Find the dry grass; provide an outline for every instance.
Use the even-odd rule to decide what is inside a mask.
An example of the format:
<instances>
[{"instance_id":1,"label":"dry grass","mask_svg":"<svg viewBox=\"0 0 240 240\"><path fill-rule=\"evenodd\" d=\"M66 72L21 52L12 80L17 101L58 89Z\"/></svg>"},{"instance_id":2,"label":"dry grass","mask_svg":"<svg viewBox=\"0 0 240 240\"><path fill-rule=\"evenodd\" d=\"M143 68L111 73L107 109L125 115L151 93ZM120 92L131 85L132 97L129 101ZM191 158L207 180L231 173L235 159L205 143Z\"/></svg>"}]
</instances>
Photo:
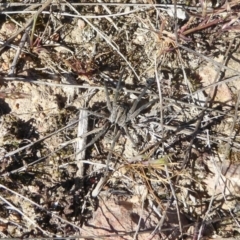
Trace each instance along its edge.
<instances>
[{"instance_id":1,"label":"dry grass","mask_svg":"<svg viewBox=\"0 0 240 240\"><path fill-rule=\"evenodd\" d=\"M239 151L240 147L239 128L239 66L239 0L217 3L207 1L193 2L174 2L170 4L157 4L153 1L143 1L136 4L92 2L80 3L58 2L50 0L42 4L14 2L9 4L1 3L1 15L3 19L0 31L0 57L1 79L0 100L1 108L0 237L5 238L36 238L126 239L234 239L239 237Z\"/></svg>"}]
</instances>

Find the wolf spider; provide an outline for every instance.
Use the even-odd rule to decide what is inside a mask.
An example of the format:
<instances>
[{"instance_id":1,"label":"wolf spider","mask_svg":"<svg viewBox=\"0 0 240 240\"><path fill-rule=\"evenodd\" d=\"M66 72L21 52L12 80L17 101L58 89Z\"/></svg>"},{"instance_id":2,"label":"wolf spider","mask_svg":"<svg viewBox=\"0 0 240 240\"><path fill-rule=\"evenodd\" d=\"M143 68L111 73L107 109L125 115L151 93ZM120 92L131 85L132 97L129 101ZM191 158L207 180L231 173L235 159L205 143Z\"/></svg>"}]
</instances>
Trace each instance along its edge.
<instances>
[{"instance_id":1,"label":"wolf spider","mask_svg":"<svg viewBox=\"0 0 240 240\"><path fill-rule=\"evenodd\" d=\"M94 144L97 140L103 136L114 125L114 138L111 145L111 152L113 151L115 144L119 137L122 130L126 133L127 136L135 147L138 146L133 139L129 134L128 125L135 117L139 115L139 113L146 109L157 101L159 99L154 99L137 108L137 106L149 87L153 82L147 84L141 93L135 101L129 110L124 106L118 103L118 100L120 89L123 73L122 73L118 82L114 96L113 102L111 104L109 93L107 87L106 82L104 82L104 88L106 96L107 108L110 113L109 117L106 117L105 115L87 110L89 114L102 118L106 119L106 122L93 139L86 145L84 149ZM110 157L108 155L108 160Z\"/></svg>"},{"instance_id":2,"label":"wolf spider","mask_svg":"<svg viewBox=\"0 0 240 240\"><path fill-rule=\"evenodd\" d=\"M84 148L80 150L77 154L92 145L100 138L105 135L112 126L114 126L114 137L111 144L110 150L107 156L106 163L106 170L102 178L100 179L92 193L92 197L97 197L102 187L106 182L108 178L110 168L109 167L110 160L116 143L120 135L121 131L125 132L127 136L136 148L136 144L130 135L128 130L128 126L130 122L132 122L135 117L139 115L139 113L146 109L153 104L158 101L158 99L154 99L138 108L137 107L148 88L152 83L152 82L146 85L141 93L138 97L133 103L129 110L122 105L118 103L118 99L119 95L122 78L124 72L122 72L120 78L118 82L112 103L111 104L109 93L107 87L106 82L104 82L104 88L106 96L106 102L107 108L110 113L111 114L107 117L101 114L87 110L89 114L94 115L98 117L106 119L105 123L96 135ZM96 132L94 129L92 132Z\"/></svg>"}]
</instances>

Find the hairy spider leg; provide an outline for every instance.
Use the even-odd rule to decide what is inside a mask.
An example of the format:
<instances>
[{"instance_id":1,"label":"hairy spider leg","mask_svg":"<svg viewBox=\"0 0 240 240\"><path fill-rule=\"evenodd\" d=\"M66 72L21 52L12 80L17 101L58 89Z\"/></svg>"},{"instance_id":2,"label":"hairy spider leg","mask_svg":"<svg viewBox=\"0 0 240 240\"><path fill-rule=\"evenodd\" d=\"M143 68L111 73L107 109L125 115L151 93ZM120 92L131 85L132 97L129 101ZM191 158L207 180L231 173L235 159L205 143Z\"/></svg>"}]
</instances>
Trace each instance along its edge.
<instances>
[{"instance_id":1,"label":"hairy spider leg","mask_svg":"<svg viewBox=\"0 0 240 240\"><path fill-rule=\"evenodd\" d=\"M129 121L133 119L138 115L139 115L139 113L153 104L159 100L157 99L153 99L153 100L143 105L134 112L133 111L132 115L128 115L128 119Z\"/></svg>"},{"instance_id":2,"label":"hairy spider leg","mask_svg":"<svg viewBox=\"0 0 240 240\"><path fill-rule=\"evenodd\" d=\"M106 165L107 173L109 170L109 166L110 160L112 156L112 153L114 149L116 143L120 136L121 131L119 130L121 129L115 129L114 132L114 136L115 136L111 144L110 150L107 157Z\"/></svg>"},{"instance_id":3,"label":"hairy spider leg","mask_svg":"<svg viewBox=\"0 0 240 240\"><path fill-rule=\"evenodd\" d=\"M85 110L86 111L91 115L105 119L108 119L105 115L91 111L87 109L82 108L78 108L81 110Z\"/></svg>"},{"instance_id":4,"label":"hairy spider leg","mask_svg":"<svg viewBox=\"0 0 240 240\"><path fill-rule=\"evenodd\" d=\"M115 136L111 144L111 146L107 157L106 164L106 172L105 172L103 177L102 177L93 191L92 194L93 197L97 197L100 192L107 181L109 177L109 165L115 145L117 141L120 136L121 131L120 130L119 128L116 134L116 129L115 128L114 134Z\"/></svg>"},{"instance_id":5,"label":"hairy spider leg","mask_svg":"<svg viewBox=\"0 0 240 240\"><path fill-rule=\"evenodd\" d=\"M107 132L110 126L108 122L106 122L103 127L101 127L99 131L95 137L83 148L76 153L76 155L83 151L84 150L92 145Z\"/></svg>"},{"instance_id":6,"label":"hairy spider leg","mask_svg":"<svg viewBox=\"0 0 240 240\"><path fill-rule=\"evenodd\" d=\"M130 134L128 129L126 125L124 126L123 127L123 128L127 136L130 140L134 146L135 147L137 148L137 145L134 140Z\"/></svg>"},{"instance_id":7,"label":"hairy spider leg","mask_svg":"<svg viewBox=\"0 0 240 240\"><path fill-rule=\"evenodd\" d=\"M112 107L110 99L107 88L106 82L104 80L104 88L106 96L107 106L109 112L111 113L112 111Z\"/></svg>"},{"instance_id":8,"label":"hairy spider leg","mask_svg":"<svg viewBox=\"0 0 240 240\"><path fill-rule=\"evenodd\" d=\"M116 108L117 104L118 97L120 90L122 80L124 72L125 72L125 70L124 68L120 74L119 80L117 85L116 92L114 96L113 105L113 109Z\"/></svg>"},{"instance_id":9,"label":"hairy spider leg","mask_svg":"<svg viewBox=\"0 0 240 240\"><path fill-rule=\"evenodd\" d=\"M134 114L136 117L137 114L135 114L134 113L135 113L136 108L138 104L141 100L144 95L149 87L153 82L151 82L147 84L141 93L138 97L134 102L131 108L128 113L127 119L128 121L134 118L131 116ZM143 110L142 108L141 112Z\"/></svg>"},{"instance_id":10,"label":"hairy spider leg","mask_svg":"<svg viewBox=\"0 0 240 240\"><path fill-rule=\"evenodd\" d=\"M116 121L118 107L117 109L117 102L121 85L121 83L125 69L121 72L119 79L116 89L116 91L114 95L113 103L111 105L111 103L108 90L107 89L106 82L104 82L104 86L106 97L107 103L107 107L110 113L110 119L109 117L110 122L115 123Z\"/></svg>"}]
</instances>

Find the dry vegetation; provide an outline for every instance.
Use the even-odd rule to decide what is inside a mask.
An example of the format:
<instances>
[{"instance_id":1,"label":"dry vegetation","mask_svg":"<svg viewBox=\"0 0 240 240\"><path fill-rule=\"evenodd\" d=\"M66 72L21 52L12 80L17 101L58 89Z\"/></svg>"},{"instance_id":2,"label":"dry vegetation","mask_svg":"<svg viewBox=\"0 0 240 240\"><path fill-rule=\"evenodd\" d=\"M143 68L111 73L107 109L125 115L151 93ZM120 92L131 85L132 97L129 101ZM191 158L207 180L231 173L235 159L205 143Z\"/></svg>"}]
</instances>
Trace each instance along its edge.
<instances>
[{"instance_id":1,"label":"dry vegetation","mask_svg":"<svg viewBox=\"0 0 240 240\"><path fill-rule=\"evenodd\" d=\"M1 1L0 47L0 106L1 122L0 140L1 144L0 169L0 238L29 238L120 239L240 239L239 215L240 166L239 159L240 141L239 132L240 128L239 115L240 87L239 0L162 2L152 0L111 2L107 1L73 1L69 2L53 0L40 1Z\"/></svg>"}]
</instances>

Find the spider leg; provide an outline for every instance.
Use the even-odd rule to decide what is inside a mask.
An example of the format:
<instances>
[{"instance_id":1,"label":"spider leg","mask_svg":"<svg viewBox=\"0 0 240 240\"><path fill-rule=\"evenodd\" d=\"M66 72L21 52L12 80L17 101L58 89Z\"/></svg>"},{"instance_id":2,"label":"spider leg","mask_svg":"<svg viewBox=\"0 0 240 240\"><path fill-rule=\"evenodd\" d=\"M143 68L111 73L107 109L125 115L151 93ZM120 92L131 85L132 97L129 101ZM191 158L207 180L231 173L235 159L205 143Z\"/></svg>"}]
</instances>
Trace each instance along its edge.
<instances>
[{"instance_id":1,"label":"spider leg","mask_svg":"<svg viewBox=\"0 0 240 240\"><path fill-rule=\"evenodd\" d=\"M109 176L109 166L110 160L112 156L112 153L114 149L116 142L117 141L119 137L121 132L119 128L117 131L117 134L116 131L113 132L115 133L116 133L115 136L112 142L110 150L107 157L106 166L106 172L105 172L103 177L100 180L95 188L92 192L92 197L97 197L100 192L105 184L108 180Z\"/></svg>"},{"instance_id":2,"label":"spider leg","mask_svg":"<svg viewBox=\"0 0 240 240\"><path fill-rule=\"evenodd\" d=\"M107 88L106 82L104 80L104 88L106 96L107 106L108 109L111 114L112 111L112 107L109 95Z\"/></svg>"},{"instance_id":3,"label":"spider leg","mask_svg":"<svg viewBox=\"0 0 240 240\"><path fill-rule=\"evenodd\" d=\"M116 107L117 106L117 102L120 89L123 76L123 75L125 71L126 70L122 70L122 72L121 72L119 80L117 85L115 94L113 102L113 107Z\"/></svg>"},{"instance_id":4,"label":"spider leg","mask_svg":"<svg viewBox=\"0 0 240 240\"><path fill-rule=\"evenodd\" d=\"M109 95L107 89L106 85L105 83L105 88L107 103L108 111L109 109L110 113L109 121L113 123L116 121L117 114L118 110L118 106L117 102L119 94L119 92L121 85L122 78L125 71L123 70L122 70L116 89L116 91L114 95L114 100L113 98L112 106L111 104Z\"/></svg>"},{"instance_id":5,"label":"spider leg","mask_svg":"<svg viewBox=\"0 0 240 240\"><path fill-rule=\"evenodd\" d=\"M125 132L127 136L134 146L135 147L137 147L137 145L134 141L129 132L127 126L125 126L123 127Z\"/></svg>"},{"instance_id":6,"label":"spider leg","mask_svg":"<svg viewBox=\"0 0 240 240\"><path fill-rule=\"evenodd\" d=\"M141 93L138 97L134 102L130 110L129 109L129 114L127 115L131 116L135 111L137 106L141 99L144 95L149 87L153 82L151 82L147 84Z\"/></svg>"},{"instance_id":7,"label":"spider leg","mask_svg":"<svg viewBox=\"0 0 240 240\"><path fill-rule=\"evenodd\" d=\"M86 111L91 115L105 119L107 119L109 118L105 116L105 115L91 111L87 109L82 108L78 108L81 110L85 110Z\"/></svg>"},{"instance_id":8,"label":"spider leg","mask_svg":"<svg viewBox=\"0 0 240 240\"><path fill-rule=\"evenodd\" d=\"M107 132L110 126L111 125L107 122L101 129L100 127L99 133L97 133L95 137L83 148L76 153L76 155L83 151L84 150L92 145Z\"/></svg>"},{"instance_id":9,"label":"spider leg","mask_svg":"<svg viewBox=\"0 0 240 240\"><path fill-rule=\"evenodd\" d=\"M143 105L130 115L128 115L127 119L128 121L134 119L138 114L139 116L139 113L153 104L159 100L157 99L153 99L153 100Z\"/></svg>"},{"instance_id":10,"label":"spider leg","mask_svg":"<svg viewBox=\"0 0 240 240\"><path fill-rule=\"evenodd\" d=\"M107 157L107 160L106 164L107 172L109 171L109 166L110 160L112 156L112 153L114 149L116 143L119 138L121 132L120 129L116 128L114 132L114 136L115 136L111 144L111 147Z\"/></svg>"}]
</instances>

